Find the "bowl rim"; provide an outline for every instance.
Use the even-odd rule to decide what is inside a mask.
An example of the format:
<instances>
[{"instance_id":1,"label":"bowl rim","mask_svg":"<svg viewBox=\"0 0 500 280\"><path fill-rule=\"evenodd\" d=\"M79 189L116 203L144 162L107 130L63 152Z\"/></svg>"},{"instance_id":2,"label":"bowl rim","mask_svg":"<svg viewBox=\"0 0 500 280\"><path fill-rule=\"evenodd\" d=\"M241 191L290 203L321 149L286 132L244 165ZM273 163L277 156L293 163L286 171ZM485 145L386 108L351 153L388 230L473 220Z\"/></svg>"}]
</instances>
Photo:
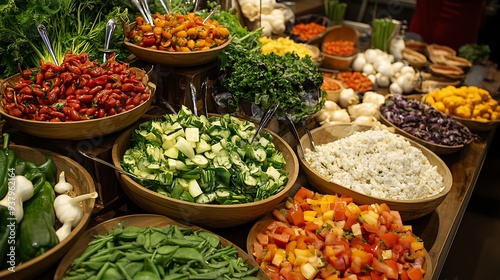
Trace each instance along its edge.
<instances>
[{"instance_id":1,"label":"bowl rim","mask_svg":"<svg viewBox=\"0 0 500 280\"><path fill-rule=\"evenodd\" d=\"M284 187L284 189L272 196L262 200L247 203L231 204L223 205L225 204L203 204L185 201L173 198L160 194L141 185L135 181L128 175L122 173L116 174L140 191L159 199L164 199L172 203L178 203L190 206L194 206L209 209L235 209L253 207L269 203L273 201L278 197L282 196L290 191L298 177L299 171L299 162L296 154L289 144L282 138L271 130L264 128L263 131L272 135L274 140L275 139L281 142L285 148L290 154L294 165L294 169L292 174L289 174L288 182ZM130 137L130 135L137 126L133 126L121 134L115 141L112 147L112 163L117 167L122 168L118 158L115 157L122 156L123 155L118 155L118 144L124 137Z\"/></svg>"},{"instance_id":2,"label":"bowl rim","mask_svg":"<svg viewBox=\"0 0 500 280\"><path fill-rule=\"evenodd\" d=\"M230 35L229 36L225 43L216 47L208 49L209 50L200 50L188 52L172 52L168 51L156 50L139 46L139 45L132 43L126 36L124 39L124 44L129 47L143 51L145 51L153 53L160 55L164 55L166 56L171 55L188 56L204 54L225 49L231 42L234 36Z\"/></svg>"},{"instance_id":3,"label":"bowl rim","mask_svg":"<svg viewBox=\"0 0 500 280\"><path fill-rule=\"evenodd\" d=\"M443 165L445 173L444 177L440 174L443 178L443 189L438 193L434 195L423 198L407 200L399 200L387 198L378 197L370 195L365 194L330 181L326 179L322 176L313 168L310 165L304 157L299 153L298 158L301 164L311 172L318 178L325 182L333 184L351 191L359 195L376 200L380 202L386 202L404 204L408 204L423 203L436 200L447 195L451 189L453 182L449 186L445 185L445 177L446 176L452 179L452 174L449 168L442 159L429 149L415 141L406 137L402 135L398 135L411 143L411 145L417 148L424 150L435 157L435 160L439 162ZM327 124L311 130L311 134L314 134L314 132L327 129L332 127L351 126L357 126L366 128L366 130L372 129L372 127L364 125L346 124ZM301 143L308 141L307 135L303 135L300 140Z\"/></svg>"}]
</instances>

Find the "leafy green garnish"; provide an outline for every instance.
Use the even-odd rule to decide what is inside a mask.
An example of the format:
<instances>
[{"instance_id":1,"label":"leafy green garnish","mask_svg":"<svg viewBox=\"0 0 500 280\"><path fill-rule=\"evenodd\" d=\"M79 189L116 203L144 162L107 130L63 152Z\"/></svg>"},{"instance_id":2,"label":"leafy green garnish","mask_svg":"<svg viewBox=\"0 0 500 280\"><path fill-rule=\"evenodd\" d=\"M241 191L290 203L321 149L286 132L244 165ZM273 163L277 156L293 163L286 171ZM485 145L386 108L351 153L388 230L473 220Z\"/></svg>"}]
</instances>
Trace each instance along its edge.
<instances>
[{"instance_id":1,"label":"leafy green garnish","mask_svg":"<svg viewBox=\"0 0 500 280\"><path fill-rule=\"evenodd\" d=\"M458 52L458 56L462 57L468 60L473 64L475 65L479 64L484 61L488 60L491 51L489 46L487 45L469 44L467 44L461 47L460 47Z\"/></svg>"}]
</instances>

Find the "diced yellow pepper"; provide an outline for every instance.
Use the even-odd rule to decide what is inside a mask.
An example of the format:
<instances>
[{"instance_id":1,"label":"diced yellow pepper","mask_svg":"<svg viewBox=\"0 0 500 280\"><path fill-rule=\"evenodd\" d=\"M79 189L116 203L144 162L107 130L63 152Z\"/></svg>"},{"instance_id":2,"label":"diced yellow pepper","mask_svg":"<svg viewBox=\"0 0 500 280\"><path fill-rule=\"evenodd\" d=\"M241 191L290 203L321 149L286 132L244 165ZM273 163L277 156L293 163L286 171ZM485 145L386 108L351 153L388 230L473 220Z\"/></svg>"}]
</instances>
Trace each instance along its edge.
<instances>
[{"instance_id":1,"label":"diced yellow pepper","mask_svg":"<svg viewBox=\"0 0 500 280\"><path fill-rule=\"evenodd\" d=\"M413 242L412 241L411 246L414 251L416 251L424 249L424 242L420 242L418 241L417 242Z\"/></svg>"},{"instance_id":2,"label":"diced yellow pepper","mask_svg":"<svg viewBox=\"0 0 500 280\"><path fill-rule=\"evenodd\" d=\"M285 260L286 254L285 250L280 248L278 250L277 248L274 256L271 262L274 265L278 267L279 267L284 260Z\"/></svg>"},{"instance_id":3,"label":"diced yellow pepper","mask_svg":"<svg viewBox=\"0 0 500 280\"><path fill-rule=\"evenodd\" d=\"M337 274L332 274L325 278L325 280L337 280L339 279Z\"/></svg>"},{"instance_id":4,"label":"diced yellow pepper","mask_svg":"<svg viewBox=\"0 0 500 280\"><path fill-rule=\"evenodd\" d=\"M301 275L302 274L306 279L310 280L314 279L319 270L316 269L312 264L308 263L305 263L300 266Z\"/></svg>"},{"instance_id":5,"label":"diced yellow pepper","mask_svg":"<svg viewBox=\"0 0 500 280\"><path fill-rule=\"evenodd\" d=\"M334 219L334 210L329 210L323 213L323 220L326 221L333 221Z\"/></svg>"},{"instance_id":6,"label":"diced yellow pepper","mask_svg":"<svg viewBox=\"0 0 500 280\"><path fill-rule=\"evenodd\" d=\"M314 221L316 217L317 211L307 210L305 211L304 212L304 220L309 222L313 222Z\"/></svg>"}]
</instances>

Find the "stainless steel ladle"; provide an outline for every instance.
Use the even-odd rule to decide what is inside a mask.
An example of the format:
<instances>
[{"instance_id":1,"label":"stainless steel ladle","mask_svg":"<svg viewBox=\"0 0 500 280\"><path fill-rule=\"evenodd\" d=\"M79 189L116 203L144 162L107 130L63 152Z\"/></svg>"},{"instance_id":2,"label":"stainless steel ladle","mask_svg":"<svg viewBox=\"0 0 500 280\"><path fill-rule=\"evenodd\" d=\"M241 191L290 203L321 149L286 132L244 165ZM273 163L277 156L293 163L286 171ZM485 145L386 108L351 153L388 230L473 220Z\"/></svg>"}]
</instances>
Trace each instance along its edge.
<instances>
[{"instance_id":1,"label":"stainless steel ladle","mask_svg":"<svg viewBox=\"0 0 500 280\"><path fill-rule=\"evenodd\" d=\"M250 144L252 144L261 131L267 124L274 114L278 108L280 103L278 102L277 102L268 107L266 111L262 117L259 124L257 129L250 142Z\"/></svg>"}]
</instances>

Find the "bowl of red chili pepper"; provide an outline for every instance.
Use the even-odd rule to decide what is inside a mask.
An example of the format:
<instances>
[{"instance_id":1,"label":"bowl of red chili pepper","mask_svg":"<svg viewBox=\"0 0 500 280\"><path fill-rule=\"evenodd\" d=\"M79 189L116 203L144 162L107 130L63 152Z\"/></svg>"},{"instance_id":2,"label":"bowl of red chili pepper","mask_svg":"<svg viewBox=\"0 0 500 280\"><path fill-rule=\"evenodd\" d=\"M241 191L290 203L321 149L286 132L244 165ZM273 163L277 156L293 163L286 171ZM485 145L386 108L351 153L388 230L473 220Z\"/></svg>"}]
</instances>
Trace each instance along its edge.
<instances>
[{"instance_id":1,"label":"bowl of red chili pepper","mask_svg":"<svg viewBox=\"0 0 500 280\"><path fill-rule=\"evenodd\" d=\"M232 39L229 32L228 28L218 23L218 21L209 19L205 22L202 17L193 13L183 14L169 14L165 15L158 13L153 14L154 27L149 24L141 17L137 17L135 22L128 24L123 24L125 37L124 43L128 50L137 57L145 61L152 63L159 63L167 66L176 67L186 67L202 65L215 61L219 53L228 47Z\"/></svg>"},{"instance_id":2,"label":"bowl of red chili pepper","mask_svg":"<svg viewBox=\"0 0 500 280\"><path fill-rule=\"evenodd\" d=\"M38 69L28 69L6 79L0 86L0 113L7 122L21 131L27 134L43 138L73 140L100 137L120 130L130 125L139 119L150 107L156 86L148 81L148 76L143 69L131 67L126 63L116 62L112 56L105 64L90 60L86 53L74 54L68 51L63 62L59 65L49 62L42 63Z\"/></svg>"}]
</instances>

